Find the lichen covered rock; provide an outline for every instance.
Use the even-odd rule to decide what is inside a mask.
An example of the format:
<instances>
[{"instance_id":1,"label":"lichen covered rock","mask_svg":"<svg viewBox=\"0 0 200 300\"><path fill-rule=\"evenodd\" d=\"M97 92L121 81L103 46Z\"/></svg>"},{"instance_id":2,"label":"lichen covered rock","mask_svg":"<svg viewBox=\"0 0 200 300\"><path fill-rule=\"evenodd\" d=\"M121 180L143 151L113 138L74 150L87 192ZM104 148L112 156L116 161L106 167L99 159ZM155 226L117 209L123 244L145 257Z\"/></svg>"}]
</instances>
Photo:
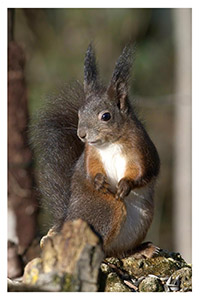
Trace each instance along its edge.
<instances>
[{"instance_id":1,"label":"lichen covered rock","mask_svg":"<svg viewBox=\"0 0 200 300\"><path fill-rule=\"evenodd\" d=\"M124 284L117 275L116 273L112 272L113 273L109 273L107 277L106 283L105 292L129 292L131 291L129 287Z\"/></svg>"},{"instance_id":2,"label":"lichen covered rock","mask_svg":"<svg viewBox=\"0 0 200 300\"><path fill-rule=\"evenodd\" d=\"M153 258L137 259L133 256L122 259L112 258L105 259L101 266L101 270L106 277L107 275L105 291L119 291L119 284L124 287L120 289L124 291L147 292L163 292L192 291L192 284L191 280L192 274L191 266L186 263L179 253L175 253L162 250Z\"/></svg>"},{"instance_id":3,"label":"lichen covered rock","mask_svg":"<svg viewBox=\"0 0 200 300\"><path fill-rule=\"evenodd\" d=\"M190 267L186 267L181 269L180 269L176 271L172 274L172 280L176 279L178 276L178 278L180 282L180 290L184 292L188 291L192 291L192 269Z\"/></svg>"},{"instance_id":4,"label":"lichen covered rock","mask_svg":"<svg viewBox=\"0 0 200 300\"><path fill-rule=\"evenodd\" d=\"M139 285L139 291L142 292L163 292L164 290L161 280L156 277L152 276L147 276L149 277L144 278Z\"/></svg>"},{"instance_id":5,"label":"lichen covered rock","mask_svg":"<svg viewBox=\"0 0 200 300\"><path fill-rule=\"evenodd\" d=\"M164 250L157 251L155 256L151 258L137 258L133 255L122 259L112 257L104 259L104 255L101 242L98 236L93 231L87 223L81 220L77 220L72 222L66 222L59 233L51 231L42 241L41 256L32 260L26 265L22 280L8 280L8 291L25 291L84 292L94 292L96 291L107 292L185 292L192 291L192 267L186 263L179 253L175 253Z\"/></svg>"},{"instance_id":6,"label":"lichen covered rock","mask_svg":"<svg viewBox=\"0 0 200 300\"><path fill-rule=\"evenodd\" d=\"M97 235L95 234L87 223L81 220L77 220L70 222L66 222L60 232L47 237L44 244L43 243L41 258L37 258L31 261L25 268L23 279L23 284L35 285L46 290L61 291L98 291L98 278L100 265L104 256L101 243Z\"/></svg>"}]
</instances>

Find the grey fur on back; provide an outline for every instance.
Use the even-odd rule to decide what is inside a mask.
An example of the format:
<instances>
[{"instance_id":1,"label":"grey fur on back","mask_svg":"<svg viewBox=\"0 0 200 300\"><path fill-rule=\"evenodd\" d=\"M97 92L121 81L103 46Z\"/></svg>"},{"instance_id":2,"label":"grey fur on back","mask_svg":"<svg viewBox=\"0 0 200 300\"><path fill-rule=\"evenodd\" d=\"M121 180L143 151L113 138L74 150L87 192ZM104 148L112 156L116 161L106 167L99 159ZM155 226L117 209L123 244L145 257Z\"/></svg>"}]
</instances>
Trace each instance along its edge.
<instances>
[{"instance_id":1,"label":"grey fur on back","mask_svg":"<svg viewBox=\"0 0 200 300\"><path fill-rule=\"evenodd\" d=\"M64 220L70 195L70 184L73 168L77 160L83 151L84 145L77 136L78 110L84 101L84 97L83 86L77 82L70 86L67 85L62 88L57 96L52 97L52 96L47 99L44 106L34 117L30 126L30 139L37 161L37 179L42 199L42 203L52 215L53 219L53 225L60 226Z\"/></svg>"}]
</instances>

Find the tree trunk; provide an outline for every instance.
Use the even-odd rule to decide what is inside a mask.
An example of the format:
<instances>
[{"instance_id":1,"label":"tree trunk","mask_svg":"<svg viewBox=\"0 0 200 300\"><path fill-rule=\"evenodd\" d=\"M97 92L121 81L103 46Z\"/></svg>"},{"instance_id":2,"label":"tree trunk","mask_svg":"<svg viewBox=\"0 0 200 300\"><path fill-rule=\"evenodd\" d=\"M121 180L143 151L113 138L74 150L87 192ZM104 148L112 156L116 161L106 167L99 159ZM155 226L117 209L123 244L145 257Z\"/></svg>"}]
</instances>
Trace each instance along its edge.
<instances>
[{"instance_id":1,"label":"tree trunk","mask_svg":"<svg viewBox=\"0 0 200 300\"><path fill-rule=\"evenodd\" d=\"M174 174L174 205L173 209L174 215L173 214L174 228L174 243L175 251L181 252L183 256L187 261L191 262L191 9L173 9L173 15L175 34L174 38L175 44L175 60L176 64L175 75L175 90L176 94L175 113L175 151Z\"/></svg>"},{"instance_id":2,"label":"tree trunk","mask_svg":"<svg viewBox=\"0 0 200 300\"><path fill-rule=\"evenodd\" d=\"M9 239L19 244L19 252L22 253L34 238L36 230L36 222L37 202L33 190L33 178L31 168L32 154L28 146L27 133L28 116L27 93L24 75L25 58L23 51L16 42L13 41L13 18L12 11L9 10L9 24L8 67L8 161L9 159L8 168L8 239Z\"/></svg>"}]
</instances>

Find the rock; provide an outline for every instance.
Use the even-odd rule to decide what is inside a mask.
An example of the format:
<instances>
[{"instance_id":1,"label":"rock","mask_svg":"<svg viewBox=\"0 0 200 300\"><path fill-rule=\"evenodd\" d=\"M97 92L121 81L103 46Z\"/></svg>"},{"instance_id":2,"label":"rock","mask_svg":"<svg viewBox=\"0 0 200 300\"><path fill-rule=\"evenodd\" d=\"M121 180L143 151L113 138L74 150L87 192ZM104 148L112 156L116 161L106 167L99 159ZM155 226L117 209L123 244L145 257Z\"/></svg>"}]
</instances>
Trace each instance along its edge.
<instances>
[{"instance_id":1,"label":"rock","mask_svg":"<svg viewBox=\"0 0 200 300\"><path fill-rule=\"evenodd\" d=\"M33 286L27 285L22 283L20 279L19 281L14 279L15 280L12 280L8 279L7 282L8 288L8 292L44 292L44 288L43 290L40 290L40 288Z\"/></svg>"},{"instance_id":2,"label":"rock","mask_svg":"<svg viewBox=\"0 0 200 300\"><path fill-rule=\"evenodd\" d=\"M139 285L139 291L142 292L163 292L164 290L163 286L161 282L158 278L149 276L145 278L144 278Z\"/></svg>"},{"instance_id":3,"label":"rock","mask_svg":"<svg viewBox=\"0 0 200 300\"><path fill-rule=\"evenodd\" d=\"M187 267L180 269L176 271L172 274L172 280L174 280L178 278L180 281L180 289L184 292L188 291L192 291L192 269L188 267Z\"/></svg>"},{"instance_id":4,"label":"rock","mask_svg":"<svg viewBox=\"0 0 200 300\"><path fill-rule=\"evenodd\" d=\"M101 269L106 278L105 280L106 284L105 289L107 291L118 291L121 283L121 290L126 291L131 291L146 292L150 291L154 292L169 291L189 291L192 289L191 284L191 279L192 273L191 268L184 260L179 253L175 253L161 250L159 254L152 258L137 259L132 256L122 259L113 258L109 258L105 259L101 266ZM179 275L180 282L176 280ZM110 274L112 274L110 278Z\"/></svg>"},{"instance_id":5,"label":"rock","mask_svg":"<svg viewBox=\"0 0 200 300\"><path fill-rule=\"evenodd\" d=\"M56 233L54 230L50 230L49 234L42 239L42 243L41 256L34 259L26 265L24 272L23 279L21 282L14 280L8 282L8 291L51 291L58 292L62 291L71 292L94 292L98 291L103 292L175 292L180 291L184 292L192 290L192 271L191 266L186 263L179 253L169 252L165 250L161 250L152 258L146 258L136 259L133 255L122 259L112 257L104 259L104 255L101 242L98 236L93 231L87 223L81 220L66 222L60 232ZM37 243L33 248L37 249Z\"/></svg>"},{"instance_id":6,"label":"rock","mask_svg":"<svg viewBox=\"0 0 200 300\"><path fill-rule=\"evenodd\" d=\"M41 258L37 258L33 260L26 266L23 278L23 283L31 285L36 285L46 289L46 290L61 291L81 291L87 292L91 291L93 292L98 290L98 280L100 265L104 256L100 240L87 223L81 220L72 221L66 222L60 232L45 239L45 243L43 244Z\"/></svg>"},{"instance_id":7,"label":"rock","mask_svg":"<svg viewBox=\"0 0 200 300\"><path fill-rule=\"evenodd\" d=\"M122 260L123 264L123 266L128 273L132 276L140 277L141 276L146 276L150 274L158 276L168 276L172 275L172 273L181 268L184 267L188 266L188 265L182 258L179 253L177 254L174 253L170 254L169 252L165 251L166 252L162 252L157 256L152 258L142 259L135 259L135 258L131 256Z\"/></svg>"},{"instance_id":8,"label":"rock","mask_svg":"<svg viewBox=\"0 0 200 300\"><path fill-rule=\"evenodd\" d=\"M41 258L35 258L27 264L24 270L23 281L25 283L29 285L34 285L38 282L39 278L39 273L40 275L43 271L42 260Z\"/></svg>"},{"instance_id":9,"label":"rock","mask_svg":"<svg viewBox=\"0 0 200 300\"><path fill-rule=\"evenodd\" d=\"M109 273L107 277L106 284L105 292L129 292L132 290L129 288L124 284L123 283L119 278L116 273L112 272L113 273Z\"/></svg>"}]
</instances>

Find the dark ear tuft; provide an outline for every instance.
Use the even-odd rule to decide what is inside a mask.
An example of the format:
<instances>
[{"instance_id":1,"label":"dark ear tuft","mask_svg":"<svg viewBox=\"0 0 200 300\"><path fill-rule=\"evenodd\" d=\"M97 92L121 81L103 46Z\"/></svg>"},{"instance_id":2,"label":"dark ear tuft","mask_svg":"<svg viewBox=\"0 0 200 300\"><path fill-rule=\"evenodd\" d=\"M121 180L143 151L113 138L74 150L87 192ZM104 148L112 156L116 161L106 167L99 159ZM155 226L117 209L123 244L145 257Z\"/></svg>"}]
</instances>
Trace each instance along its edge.
<instances>
[{"instance_id":1,"label":"dark ear tuft","mask_svg":"<svg viewBox=\"0 0 200 300\"><path fill-rule=\"evenodd\" d=\"M130 46L126 46L117 61L115 67L112 77L111 82L108 88L107 92L110 98L115 98L120 105L120 109L125 113L128 109L128 105L127 101L128 97L128 93L129 83L130 73L133 61L134 48Z\"/></svg>"},{"instance_id":2,"label":"dark ear tuft","mask_svg":"<svg viewBox=\"0 0 200 300\"><path fill-rule=\"evenodd\" d=\"M94 92L97 89L98 85L98 72L97 68L96 63L95 53L93 49L92 44L90 44L88 48L85 56L84 69L84 90L86 94L90 94Z\"/></svg>"}]
</instances>

